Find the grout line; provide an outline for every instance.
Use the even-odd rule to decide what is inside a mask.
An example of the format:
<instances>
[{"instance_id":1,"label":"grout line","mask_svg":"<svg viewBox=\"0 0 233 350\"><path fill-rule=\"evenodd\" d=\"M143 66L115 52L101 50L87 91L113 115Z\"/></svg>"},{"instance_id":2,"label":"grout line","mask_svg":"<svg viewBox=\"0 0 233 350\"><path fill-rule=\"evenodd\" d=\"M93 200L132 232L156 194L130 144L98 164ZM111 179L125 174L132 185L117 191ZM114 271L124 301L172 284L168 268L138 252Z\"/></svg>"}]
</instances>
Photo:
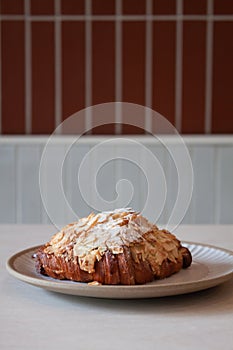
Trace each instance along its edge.
<instances>
[{"instance_id":1,"label":"grout line","mask_svg":"<svg viewBox=\"0 0 233 350\"><path fill-rule=\"evenodd\" d=\"M91 16L92 8L92 0L86 0L85 5L85 18L87 19L85 22L85 60L86 64L85 69L85 107L88 107L92 105L92 23L87 18L90 14ZM92 124L92 114L90 109L88 109L85 113L85 129L88 134L91 134Z\"/></svg>"},{"instance_id":2,"label":"grout line","mask_svg":"<svg viewBox=\"0 0 233 350\"><path fill-rule=\"evenodd\" d=\"M205 131L206 135L211 133L212 111L212 85L213 63L213 22L210 18L207 22L206 37L206 74L205 95ZM213 11L213 2L212 0L208 0L207 5L207 14L212 15Z\"/></svg>"},{"instance_id":3,"label":"grout line","mask_svg":"<svg viewBox=\"0 0 233 350\"><path fill-rule=\"evenodd\" d=\"M117 102L121 102L122 100L122 24L121 20L116 20L121 15L122 11L122 0L116 0L116 4L115 2L116 7L115 12L116 10L115 24L115 101ZM115 134L121 134L122 132L122 113L121 104L116 103L115 116Z\"/></svg>"},{"instance_id":4,"label":"grout line","mask_svg":"<svg viewBox=\"0 0 233 350\"><path fill-rule=\"evenodd\" d=\"M25 68L25 133L27 134L31 134L32 124L32 95L31 91L32 79L32 74L31 53L31 22L29 21L30 11L30 0L24 0L25 22L25 65L24 70Z\"/></svg>"},{"instance_id":5,"label":"grout line","mask_svg":"<svg viewBox=\"0 0 233 350\"><path fill-rule=\"evenodd\" d=\"M0 135L2 132L2 24L0 20ZM1 2L0 5L1 7Z\"/></svg>"},{"instance_id":6,"label":"grout line","mask_svg":"<svg viewBox=\"0 0 233 350\"><path fill-rule=\"evenodd\" d=\"M150 21L146 21L146 36L145 41L146 39L145 60L145 103L146 107L152 108L152 80L153 62L152 64L153 56L153 51L152 53L153 45L153 23ZM146 130L144 131L152 133L152 112L150 109L146 109L145 118L145 128ZM146 13L147 15L151 15L153 10L153 5L152 0L147 0L146 5Z\"/></svg>"},{"instance_id":7,"label":"grout line","mask_svg":"<svg viewBox=\"0 0 233 350\"><path fill-rule=\"evenodd\" d=\"M55 20L62 21L86 21L84 20L93 21L112 21L116 20L127 21L152 21L156 20L161 21L174 21L178 20L191 21L209 21L207 20L216 21L233 21L233 15L185 15L181 14L169 15L118 15L120 16L112 15L90 15L87 14L83 15L60 15L55 19L55 15L29 15L28 18L29 21L51 21ZM11 20L9 21L15 20L19 21L20 20L25 20L25 15L0 15L0 20ZM91 0L85 0L88 2Z\"/></svg>"},{"instance_id":8,"label":"grout line","mask_svg":"<svg viewBox=\"0 0 233 350\"><path fill-rule=\"evenodd\" d=\"M61 8L61 2L60 0L56 0L54 3L55 19L55 39L54 43L55 47L55 128L56 128L61 124L62 120L62 89L61 68L61 21L56 20L60 14ZM61 133L61 127L57 129L56 134Z\"/></svg>"},{"instance_id":9,"label":"grout line","mask_svg":"<svg viewBox=\"0 0 233 350\"><path fill-rule=\"evenodd\" d=\"M177 20L176 25L176 67L175 88L175 126L178 132L181 132L182 120L182 66L183 62L182 58L183 52L183 23L181 20ZM183 0L176 0L176 13L178 14L182 14L183 10Z\"/></svg>"}]
</instances>

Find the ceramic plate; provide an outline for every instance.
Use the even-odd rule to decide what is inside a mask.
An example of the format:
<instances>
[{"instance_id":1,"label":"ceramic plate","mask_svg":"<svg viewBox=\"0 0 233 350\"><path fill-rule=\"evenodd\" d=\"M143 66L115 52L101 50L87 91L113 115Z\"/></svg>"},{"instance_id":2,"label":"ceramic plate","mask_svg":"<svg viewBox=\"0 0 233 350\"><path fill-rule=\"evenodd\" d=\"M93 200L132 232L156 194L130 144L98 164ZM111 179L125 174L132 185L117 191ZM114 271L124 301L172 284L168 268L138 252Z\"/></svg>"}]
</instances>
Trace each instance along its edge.
<instances>
[{"instance_id":1,"label":"ceramic plate","mask_svg":"<svg viewBox=\"0 0 233 350\"><path fill-rule=\"evenodd\" d=\"M193 258L193 264L187 269L183 269L178 273L167 278L142 285L125 286L119 285L114 286L100 285L95 286L82 283L64 280L57 280L38 274L35 269L35 260L31 257L38 247L29 248L14 255L7 261L7 268L10 274L19 279L32 285L56 292L81 296L118 299L144 298L161 297L189 293L209 288L215 286L228 280L233 276L233 252L212 246L195 243L183 243L181 244L185 246L191 251Z\"/></svg>"}]
</instances>

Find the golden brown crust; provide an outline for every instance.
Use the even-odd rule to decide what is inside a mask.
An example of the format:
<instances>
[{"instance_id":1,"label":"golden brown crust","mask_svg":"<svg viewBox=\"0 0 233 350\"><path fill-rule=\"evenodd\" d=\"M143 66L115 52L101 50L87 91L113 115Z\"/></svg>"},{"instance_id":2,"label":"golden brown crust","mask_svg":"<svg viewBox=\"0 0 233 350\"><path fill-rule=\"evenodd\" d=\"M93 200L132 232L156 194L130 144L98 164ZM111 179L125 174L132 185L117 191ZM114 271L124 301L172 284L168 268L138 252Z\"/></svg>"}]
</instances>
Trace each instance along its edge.
<instances>
[{"instance_id":1,"label":"golden brown crust","mask_svg":"<svg viewBox=\"0 0 233 350\"><path fill-rule=\"evenodd\" d=\"M162 264L157 266L156 271L153 272L150 264L146 261L135 262L128 247L124 247L123 253L115 255L108 251L105 254L101 260L95 263L95 273L89 273L80 269L77 257L66 259L68 257L62 256L56 256L53 254L48 254L44 252L45 246L39 249L36 254L37 262L37 270L41 273L57 279L66 279L81 282L87 282L96 281L102 284L116 285L118 284L127 285L142 284L150 282L156 279L163 279L179 271L182 267L187 268L191 263L191 254L187 248L181 246L180 250L181 250L183 259L174 263L168 259L164 260Z\"/></svg>"},{"instance_id":2,"label":"golden brown crust","mask_svg":"<svg viewBox=\"0 0 233 350\"><path fill-rule=\"evenodd\" d=\"M116 256L111 253L112 252L107 251L105 254L103 259L104 263L104 268L103 266L104 272L104 282L105 284L119 284L120 282L120 278L118 264ZM96 281L96 277L94 273L94 278ZM100 261L96 263L98 264L101 262ZM103 283L103 282L99 281L101 283Z\"/></svg>"},{"instance_id":3,"label":"golden brown crust","mask_svg":"<svg viewBox=\"0 0 233 350\"><path fill-rule=\"evenodd\" d=\"M154 275L150 266L147 261L140 261L140 263L136 263L133 261L134 274L135 284L143 284L154 280Z\"/></svg>"},{"instance_id":4,"label":"golden brown crust","mask_svg":"<svg viewBox=\"0 0 233 350\"><path fill-rule=\"evenodd\" d=\"M187 250L189 249L185 247L181 247L181 251L183 259L183 266L181 267L186 268L187 268L191 265L192 261L192 256L189 250Z\"/></svg>"},{"instance_id":5,"label":"golden brown crust","mask_svg":"<svg viewBox=\"0 0 233 350\"><path fill-rule=\"evenodd\" d=\"M123 253L117 254L119 272L120 278L120 284L129 285L134 285L135 283L134 272L133 268L132 259L130 251L127 247L124 247Z\"/></svg>"},{"instance_id":6,"label":"golden brown crust","mask_svg":"<svg viewBox=\"0 0 233 350\"><path fill-rule=\"evenodd\" d=\"M110 212L105 212L97 214L91 214L87 217L81 219L77 222L66 226L59 232L53 236L51 240L38 250L36 255L37 259L37 270L41 273L59 279L67 279L82 282L89 282L96 281L102 284L121 284L126 285L143 284L158 279L167 277L183 268L187 268L192 263L192 256L188 249L182 246L179 240L167 230L161 230L155 225L139 214L130 209L121 208Z\"/></svg>"}]
</instances>

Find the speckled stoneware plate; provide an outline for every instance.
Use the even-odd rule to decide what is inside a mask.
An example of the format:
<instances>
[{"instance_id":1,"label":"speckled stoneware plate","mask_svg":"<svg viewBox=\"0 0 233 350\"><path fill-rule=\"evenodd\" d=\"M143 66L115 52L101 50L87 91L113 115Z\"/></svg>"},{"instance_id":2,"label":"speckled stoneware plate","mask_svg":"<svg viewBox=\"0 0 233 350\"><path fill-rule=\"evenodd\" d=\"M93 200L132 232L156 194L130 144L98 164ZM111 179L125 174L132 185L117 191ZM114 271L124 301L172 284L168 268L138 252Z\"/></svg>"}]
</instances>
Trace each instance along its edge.
<instances>
[{"instance_id":1,"label":"speckled stoneware plate","mask_svg":"<svg viewBox=\"0 0 233 350\"><path fill-rule=\"evenodd\" d=\"M183 269L176 274L168 278L141 285L126 286L118 285L113 286L105 285L99 285L95 286L82 283L64 280L56 280L42 275L36 272L35 267L35 261L32 256L38 247L29 248L14 255L7 261L7 268L10 274L18 279L30 284L52 291L67 294L82 296L102 298L123 299L146 298L161 297L189 293L198 291L212 287L222 283L230 279L233 275L233 252L225 250L221 248L203 244L182 242L191 252L193 257L193 264L187 269Z\"/></svg>"}]
</instances>

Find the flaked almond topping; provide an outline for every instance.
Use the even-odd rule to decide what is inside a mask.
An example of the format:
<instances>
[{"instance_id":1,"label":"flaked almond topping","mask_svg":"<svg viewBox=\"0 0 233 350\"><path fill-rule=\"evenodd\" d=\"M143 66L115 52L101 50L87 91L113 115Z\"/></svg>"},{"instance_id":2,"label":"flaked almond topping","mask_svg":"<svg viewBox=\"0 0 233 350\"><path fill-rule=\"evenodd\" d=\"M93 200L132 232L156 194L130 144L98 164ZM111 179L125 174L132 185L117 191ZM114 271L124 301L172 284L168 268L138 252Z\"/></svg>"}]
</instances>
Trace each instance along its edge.
<instances>
[{"instance_id":1,"label":"flaked almond topping","mask_svg":"<svg viewBox=\"0 0 233 350\"><path fill-rule=\"evenodd\" d=\"M117 210L96 214L92 213L87 217L80 220L72 224L65 226L62 230L52 237L52 239L46 248L46 253L50 254L53 253L57 255L67 251L72 247L72 255L77 258L81 269L90 273L95 272L95 262L101 260L106 251L110 251L113 254L119 254L123 253L123 247L126 246L130 249L132 258L138 263L140 260L147 261L154 270L156 264L161 265L166 258L173 262L182 258L178 252L180 243L174 235L165 230L159 230L155 224L151 223L140 214L129 208L115 209Z\"/></svg>"},{"instance_id":2,"label":"flaked almond topping","mask_svg":"<svg viewBox=\"0 0 233 350\"><path fill-rule=\"evenodd\" d=\"M96 286L103 285L101 283L97 281L92 281L94 282L89 282L88 285L92 286Z\"/></svg>"}]
</instances>

